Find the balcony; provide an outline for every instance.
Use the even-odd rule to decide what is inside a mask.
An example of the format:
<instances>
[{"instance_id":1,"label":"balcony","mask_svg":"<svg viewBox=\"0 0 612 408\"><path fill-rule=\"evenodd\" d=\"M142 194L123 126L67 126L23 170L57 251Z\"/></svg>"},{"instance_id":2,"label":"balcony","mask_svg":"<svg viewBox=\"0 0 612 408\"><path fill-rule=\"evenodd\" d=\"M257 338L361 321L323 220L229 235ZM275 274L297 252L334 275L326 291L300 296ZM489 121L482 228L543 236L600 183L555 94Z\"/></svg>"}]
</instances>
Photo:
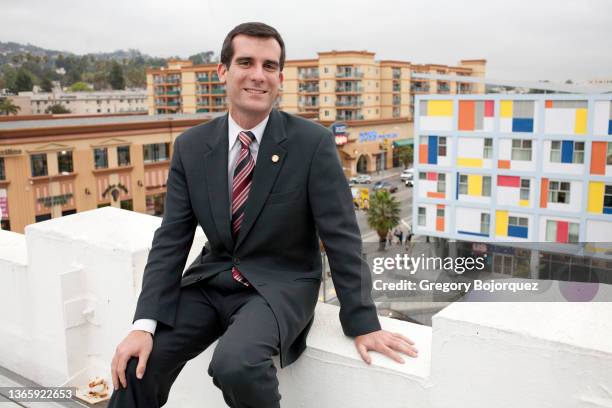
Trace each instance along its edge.
<instances>
[{"instance_id":1,"label":"balcony","mask_svg":"<svg viewBox=\"0 0 612 408\"><path fill-rule=\"evenodd\" d=\"M363 120L364 118L363 114L359 113L352 114L354 113L352 112L347 112L345 113L338 113L336 116L336 120L348 121L351 120Z\"/></svg>"},{"instance_id":2,"label":"balcony","mask_svg":"<svg viewBox=\"0 0 612 408\"><path fill-rule=\"evenodd\" d=\"M200 87L196 88L196 93L201 94L206 94L210 93L209 88L207 87Z\"/></svg>"},{"instance_id":3,"label":"balcony","mask_svg":"<svg viewBox=\"0 0 612 408\"><path fill-rule=\"evenodd\" d=\"M208 82L209 80L209 79L208 75L201 75L196 77L196 81L201 82Z\"/></svg>"},{"instance_id":4,"label":"balcony","mask_svg":"<svg viewBox=\"0 0 612 408\"><path fill-rule=\"evenodd\" d=\"M392 89L392 92L401 92L401 86L399 84L395 84L394 82Z\"/></svg>"},{"instance_id":5,"label":"balcony","mask_svg":"<svg viewBox=\"0 0 612 408\"><path fill-rule=\"evenodd\" d=\"M219 78L217 73L214 73L211 78L211 81L214 82L219 82Z\"/></svg>"},{"instance_id":6,"label":"balcony","mask_svg":"<svg viewBox=\"0 0 612 408\"><path fill-rule=\"evenodd\" d=\"M399 71L395 71L394 69L392 76L393 79L395 80L399 80L401 77L401 72Z\"/></svg>"},{"instance_id":7,"label":"balcony","mask_svg":"<svg viewBox=\"0 0 612 408\"><path fill-rule=\"evenodd\" d=\"M302 72L298 73L298 78L301 80L318 80L319 78L319 74L318 70L315 72Z\"/></svg>"},{"instance_id":8,"label":"balcony","mask_svg":"<svg viewBox=\"0 0 612 408\"><path fill-rule=\"evenodd\" d=\"M225 94L225 88L223 87L214 87L211 89L211 93L214 94Z\"/></svg>"},{"instance_id":9,"label":"balcony","mask_svg":"<svg viewBox=\"0 0 612 408\"><path fill-rule=\"evenodd\" d=\"M363 101L361 100L337 100L335 104L336 106L341 107L359 107L363 106Z\"/></svg>"},{"instance_id":10,"label":"balcony","mask_svg":"<svg viewBox=\"0 0 612 408\"><path fill-rule=\"evenodd\" d=\"M448 82L439 82L438 81L437 86L438 93L450 93L450 86Z\"/></svg>"},{"instance_id":11,"label":"balcony","mask_svg":"<svg viewBox=\"0 0 612 408\"><path fill-rule=\"evenodd\" d=\"M315 86L304 86L300 85L298 91L300 93L319 93L319 88L318 84Z\"/></svg>"},{"instance_id":12,"label":"balcony","mask_svg":"<svg viewBox=\"0 0 612 408\"><path fill-rule=\"evenodd\" d=\"M415 82L411 84L411 92L414 93L428 93L430 89L429 84L427 83Z\"/></svg>"},{"instance_id":13,"label":"balcony","mask_svg":"<svg viewBox=\"0 0 612 408\"><path fill-rule=\"evenodd\" d=\"M367 366L359 357L352 340L342 334L336 306L318 303L306 351L294 365L281 369L275 356L283 407L384 408L513 407L541 408L607 407L612 405L612 395L607 384L612 376L612 344L611 303L594 301L578 303L547 302L531 303L460 302L451 304L433 317L433 328L380 317L383 329L404 334L414 340L420 356L400 365L373 351L372 364ZM83 388L92 377L100 376L111 384L109 367L115 347L131 327L132 317L153 235L162 218L107 207L30 225L24 234L0 231L0 350L0 380L6 386L19 380L7 377L7 370L43 386L65 385ZM166 408L226 408L220 392L206 373L216 343L186 365L171 390ZM206 238L198 227L187 261L187 266L199 255ZM557 281L547 281L558 294L563 290ZM610 290L603 283L598 290Z\"/></svg>"},{"instance_id":14,"label":"balcony","mask_svg":"<svg viewBox=\"0 0 612 408\"><path fill-rule=\"evenodd\" d=\"M361 86L338 86L334 89L336 93L361 93L363 89L362 88Z\"/></svg>"},{"instance_id":15,"label":"balcony","mask_svg":"<svg viewBox=\"0 0 612 408\"><path fill-rule=\"evenodd\" d=\"M347 71L343 70L341 71L337 71L336 74L336 78L350 79L352 78L359 79L363 78L363 74L364 73L359 70L355 70Z\"/></svg>"}]
</instances>

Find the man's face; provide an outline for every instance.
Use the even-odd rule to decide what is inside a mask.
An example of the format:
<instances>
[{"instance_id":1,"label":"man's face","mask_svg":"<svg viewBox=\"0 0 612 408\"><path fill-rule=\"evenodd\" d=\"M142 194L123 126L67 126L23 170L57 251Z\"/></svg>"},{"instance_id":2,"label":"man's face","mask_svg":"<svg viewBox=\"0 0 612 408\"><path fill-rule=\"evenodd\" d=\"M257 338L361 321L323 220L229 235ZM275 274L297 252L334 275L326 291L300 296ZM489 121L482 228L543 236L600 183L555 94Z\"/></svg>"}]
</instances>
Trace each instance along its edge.
<instances>
[{"instance_id":1,"label":"man's face","mask_svg":"<svg viewBox=\"0 0 612 408\"><path fill-rule=\"evenodd\" d=\"M237 35L232 41L234 53L229 67L219 63L218 72L220 80L226 84L226 92L232 112L240 115L251 116L265 115L270 111L277 96L284 77L280 69L280 62L281 48L278 42L273 38L261 38L242 35Z\"/></svg>"}]
</instances>

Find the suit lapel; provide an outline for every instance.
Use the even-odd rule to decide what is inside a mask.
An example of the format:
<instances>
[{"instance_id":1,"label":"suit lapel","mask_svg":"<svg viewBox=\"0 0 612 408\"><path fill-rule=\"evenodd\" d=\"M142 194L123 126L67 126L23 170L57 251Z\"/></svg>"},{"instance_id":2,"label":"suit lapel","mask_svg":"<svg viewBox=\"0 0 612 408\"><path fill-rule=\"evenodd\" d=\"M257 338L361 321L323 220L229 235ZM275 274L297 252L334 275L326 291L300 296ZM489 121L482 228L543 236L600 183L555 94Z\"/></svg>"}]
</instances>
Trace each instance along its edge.
<instances>
[{"instance_id":1,"label":"suit lapel","mask_svg":"<svg viewBox=\"0 0 612 408\"><path fill-rule=\"evenodd\" d=\"M234 250L242 243L249 232L262 209L264 204L277 177L286 155L286 151L281 145L286 138L284 122L280 113L273 109L270 114L270 118L265 128L254 171L252 184L246 206L244 220L243 220ZM278 156L278 161L275 162L271 159L274 155Z\"/></svg>"},{"instance_id":2,"label":"suit lapel","mask_svg":"<svg viewBox=\"0 0 612 408\"><path fill-rule=\"evenodd\" d=\"M227 139L228 129L227 113L218 123L210 138L206 138L210 149L204 156L203 162L209 201L215 224L221 240L230 254L234 245L230 229L230 209L228 185L228 143Z\"/></svg>"}]
</instances>

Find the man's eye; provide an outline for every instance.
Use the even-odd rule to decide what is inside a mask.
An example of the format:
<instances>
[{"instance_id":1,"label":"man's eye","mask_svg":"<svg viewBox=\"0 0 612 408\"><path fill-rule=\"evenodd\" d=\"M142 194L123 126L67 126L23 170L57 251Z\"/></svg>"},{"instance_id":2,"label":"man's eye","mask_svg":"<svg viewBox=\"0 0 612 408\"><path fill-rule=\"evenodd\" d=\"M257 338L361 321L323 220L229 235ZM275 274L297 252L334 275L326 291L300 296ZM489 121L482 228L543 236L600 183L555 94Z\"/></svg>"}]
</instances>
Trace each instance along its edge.
<instances>
[{"instance_id":1,"label":"man's eye","mask_svg":"<svg viewBox=\"0 0 612 408\"><path fill-rule=\"evenodd\" d=\"M264 65L265 70L274 71L276 70L276 65L272 64L268 64Z\"/></svg>"},{"instance_id":2,"label":"man's eye","mask_svg":"<svg viewBox=\"0 0 612 408\"><path fill-rule=\"evenodd\" d=\"M240 66L249 66L250 62L249 64L249 61L239 61L238 64Z\"/></svg>"}]
</instances>

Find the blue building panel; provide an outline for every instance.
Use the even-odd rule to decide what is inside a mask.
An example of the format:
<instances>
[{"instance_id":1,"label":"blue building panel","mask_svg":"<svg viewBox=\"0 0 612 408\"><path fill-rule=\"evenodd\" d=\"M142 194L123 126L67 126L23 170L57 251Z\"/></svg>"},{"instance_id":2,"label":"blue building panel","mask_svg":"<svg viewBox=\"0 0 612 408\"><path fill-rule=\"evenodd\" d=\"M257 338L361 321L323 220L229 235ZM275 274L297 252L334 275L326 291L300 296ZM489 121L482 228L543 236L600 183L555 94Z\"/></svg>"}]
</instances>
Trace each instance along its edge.
<instances>
[{"instance_id":1,"label":"blue building panel","mask_svg":"<svg viewBox=\"0 0 612 408\"><path fill-rule=\"evenodd\" d=\"M573 153L574 145L573 141L562 141L562 153L561 162L564 163L572 163L573 161Z\"/></svg>"},{"instance_id":2,"label":"blue building panel","mask_svg":"<svg viewBox=\"0 0 612 408\"><path fill-rule=\"evenodd\" d=\"M525 240L528 236L528 229L527 227L519 226L508 226L508 236L512 237L521 238L525 238Z\"/></svg>"},{"instance_id":3,"label":"blue building panel","mask_svg":"<svg viewBox=\"0 0 612 408\"><path fill-rule=\"evenodd\" d=\"M530 133L533 132L533 119L529 118L513 118L512 123L512 131L515 132L526 132Z\"/></svg>"},{"instance_id":4,"label":"blue building panel","mask_svg":"<svg viewBox=\"0 0 612 408\"><path fill-rule=\"evenodd\" d=\"M438 137L436 136L429 136L428 141L428 164L437 164L437 160L438 156L437 152L438 150Z\"/></svg>"}]
</instances>

